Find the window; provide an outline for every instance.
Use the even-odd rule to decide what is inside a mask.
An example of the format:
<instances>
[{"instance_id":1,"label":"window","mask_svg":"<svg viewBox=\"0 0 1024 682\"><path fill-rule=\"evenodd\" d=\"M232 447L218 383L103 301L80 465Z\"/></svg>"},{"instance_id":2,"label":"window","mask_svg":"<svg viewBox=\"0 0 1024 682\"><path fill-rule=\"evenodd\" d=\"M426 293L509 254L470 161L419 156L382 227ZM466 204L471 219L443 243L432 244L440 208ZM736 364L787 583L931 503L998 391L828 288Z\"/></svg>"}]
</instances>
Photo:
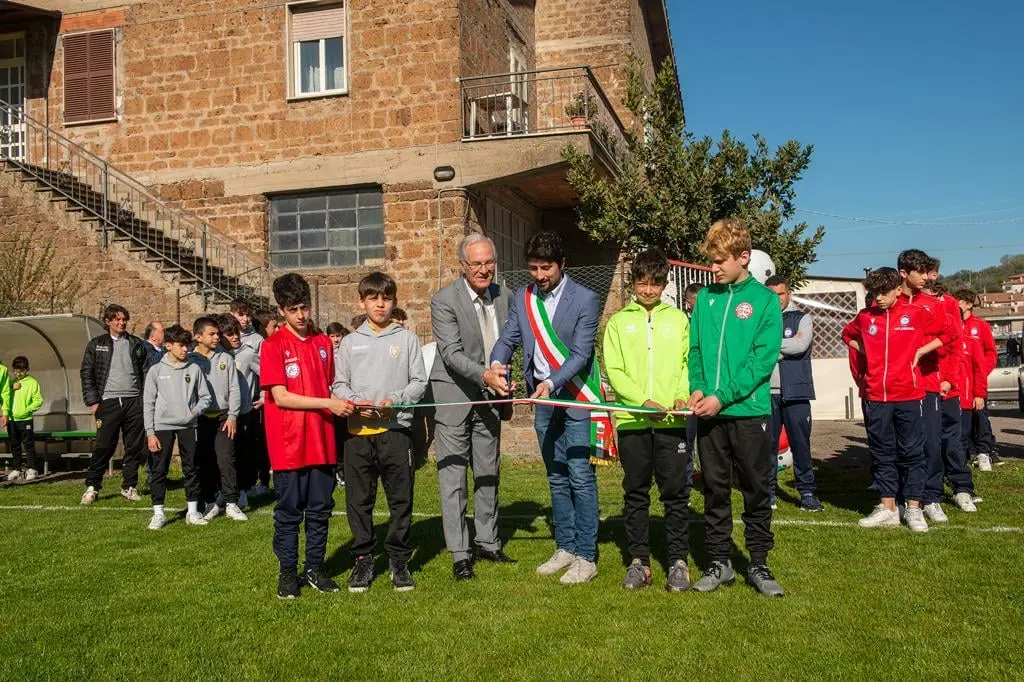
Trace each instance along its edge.
<instances>
[{"instance_id":1,"label":"window","mask_svg":"<svg viewBox=\"0 0 1024 682\"><path fill-rule=\"evenodd\" d=\"M346 30L346 18L344 3L324 4L298 4L290 7L290 32L291 94L294 98L332 94L341 94L347 92L346 56L345 34Z\"/></svg>"},{"instance_id":2,"label":"window","mask_svg":"<svg viewBox=\"0 0 1024 682\"><path fill-rule=\"evenodd\" d=\"M382 192L379 188L364 188L277 196L270 198L270 248L272 265L284 268L306 268L342 266L371 265L384 258L384 228Z\"/></svg>"},{"instance_id":3,"label":"window","mask_svg":"<svg viewBox=\"0 0 1024 682\"><path fill-rule=\"evenodd\" d=\"M64 123L74 123L116 120L116 91L114 61L114 44L115 38L113 29L93 32L73 34L63 36L64 76Z\"/></svg>"},{"instance_id":4,"label":"window","mask_svg":"<svg viewBox=\"0 0 1024 682\"><path fill-rule=\"evenodd\" d=\"M529 238L533 233L533 228L530 222L516 214L504 206L488 198L486 204L486 223L485 234L494 241L497 253L497 272L502 273L509 273L513 271L525 269L523 258L525 245Z\"/></svg>"},{"instance_id":5,"label":"window","mask_svg":"<svg viewBox=\"0 0 1024 682\"><path fill-rule=\"evenodd\" d=\"M10 105L15 112L0 108L0 157L8 157L24 161L26 149L26 128L24 120L17 112L24 112L25 86L25 38L21 35L0 36L0 100Z\"/></svg>"}]
</instances>

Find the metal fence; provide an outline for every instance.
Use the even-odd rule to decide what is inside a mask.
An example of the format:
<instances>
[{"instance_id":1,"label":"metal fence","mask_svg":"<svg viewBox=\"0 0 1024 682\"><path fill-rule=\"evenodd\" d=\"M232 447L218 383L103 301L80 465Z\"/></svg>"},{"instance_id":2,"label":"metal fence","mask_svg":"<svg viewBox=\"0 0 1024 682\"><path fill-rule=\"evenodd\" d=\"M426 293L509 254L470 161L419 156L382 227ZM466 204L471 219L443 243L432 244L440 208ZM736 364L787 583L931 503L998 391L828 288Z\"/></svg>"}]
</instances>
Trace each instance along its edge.
<instances>
[{"instance_id":1,"label":"metal fence","mask_svg":"<svg viewBox=\"0 0 1024 682\"><path fill-rule=\"evenodd\" d=\"M602 310L605 310L610 300L615 307L621 306L627 295L625 278L621 275L620 266L613 264L599 265L569 267L564 270L572 279L595 292L600 298ZM532 279L528 270L516 270L496 273L496 281L503 286L513 291L530 283Z\"/></svg>"},{"instance_id":2,"label":"metal fence","mask_svg":"<svg viewBox=\"0 0 1024 682\"><path fill-rule=\"evenodd\" d=\"M813 335L812 358L847 358L848 350L842 339L842 331L846 324L855 317L859 309L856 291L849 291L794 294L792 301L797 308L813 315Z\"/></svg>"}]
</instances>

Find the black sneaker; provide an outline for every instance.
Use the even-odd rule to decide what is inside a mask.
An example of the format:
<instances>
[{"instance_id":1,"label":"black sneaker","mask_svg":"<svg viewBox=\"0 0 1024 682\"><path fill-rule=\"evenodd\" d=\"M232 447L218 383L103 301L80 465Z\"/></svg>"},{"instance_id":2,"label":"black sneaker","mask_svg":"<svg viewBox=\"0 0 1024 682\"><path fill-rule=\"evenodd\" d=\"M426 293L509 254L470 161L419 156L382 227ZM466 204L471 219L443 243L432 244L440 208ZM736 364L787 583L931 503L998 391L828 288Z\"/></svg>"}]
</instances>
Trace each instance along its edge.
<instances>
[{"instance_id":1,"label":"black sneaker","mask_svg":"<svg viewBox=\"0 0 1024 682\"><path fill-rule=\"evenodd\" d=\"M302 577L307 585L320 592L329 593L334 593L341 590L337 583L327 576L322 567L314 567L305 569Z\"/></svg>"},{"instance_id":2,"label":"black sneaker","mask_svg":"<svg viewBox=\"0 0 1024 682\"><path fill-rule=\"evenodd\" d=\"M389 564L389 570L391 579L395 590L399 592L412 591L415 587L415 583L408 568L406 561L392 560Z\"/></svg>"},{"instance_id":3,"label":"black sneaker","mask_svg":"<svg viewBox=\"0 0 1024 682\"><path fill-rule=\"evenodd\" d=\"M761 594L771 597L781 597L785 595L783 589L769 569L766 564L752 564L748 570L748 580Z\"/></svg>"},{"instance_id":4,"label":"black sneaker","mask_svg":"<svg viewBox=\"0 0 1024 682\"><path fill-rule=\"evenodd\" d=\"M294 600L299 598L300 594L300 586L298 576L294 570L286 571L280 573L277 593L278 598L284 600Z\"/></svg>"},{"instance_id":5,"label":"black sneaker","mask_svg":"<svg viewBox=\"0 0 1024 682\"><path fill-rule=\"evenodd\" d=\"M357 558L355 567L353 569L348 581L348 592L361 593L368 591L374 577L373 568L373 559L372 555L362 555Z\"/></svg>"},{"instance_id":6,"label":"black sneaker","mask_svg":"<svg viewBox=\"0 0 1024 682\"><path fill-rule=\"evenodd\" d=\"M824 507L815 495L809 493L801 496L799 507L801 510L811 512L823 512Z\"/></svg>"}]
</instances>

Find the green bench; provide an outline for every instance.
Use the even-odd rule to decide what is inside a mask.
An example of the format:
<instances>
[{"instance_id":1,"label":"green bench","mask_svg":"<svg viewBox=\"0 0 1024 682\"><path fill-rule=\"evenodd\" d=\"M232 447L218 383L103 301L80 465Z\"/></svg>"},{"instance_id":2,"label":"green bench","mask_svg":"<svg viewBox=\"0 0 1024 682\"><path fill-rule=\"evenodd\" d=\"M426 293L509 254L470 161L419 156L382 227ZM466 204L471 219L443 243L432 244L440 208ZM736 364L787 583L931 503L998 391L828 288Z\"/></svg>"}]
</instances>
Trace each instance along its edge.
<instances>
[{"instance_id":1,"label":"green bench","mask_svg":"<svg viewBox=\"0 0 1024 682\"><path fill-rule=\"evenodd\" d=\"M48 444L53 443L67 443L96 440L96 431L62 431L48 432L36 431L35 436L36 444L42 444L43 475L47 475L49 471L49 457ZM61 453L61 459L87 459L91 457L91 452L69 452ZM0 443L9 441L9 433L3 430L0 434ZM11 452L0 453L0 458L7 459L12 457ZM109 466L109 473L113 474L113 457Z\"/></svg>"}]
</instances>

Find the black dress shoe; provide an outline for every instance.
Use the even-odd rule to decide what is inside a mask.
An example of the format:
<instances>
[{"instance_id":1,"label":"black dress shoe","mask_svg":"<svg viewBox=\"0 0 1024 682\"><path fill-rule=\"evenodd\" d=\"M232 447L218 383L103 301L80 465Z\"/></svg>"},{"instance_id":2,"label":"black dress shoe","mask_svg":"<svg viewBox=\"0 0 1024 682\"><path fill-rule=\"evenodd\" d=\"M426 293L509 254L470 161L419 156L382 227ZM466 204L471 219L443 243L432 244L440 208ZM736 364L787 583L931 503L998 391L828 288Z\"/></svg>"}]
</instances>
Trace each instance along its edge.
<instances>
[{"instance_id":1,"label":"black dress shoe","mask_svg":"<svg viewBox=\"0 0 1024 682\"><path fill-rule=\"evenodd\" d=\"M454 564L453 571L455 580L462 581L471 580L475 578L475 574L473 570L471 559L466 559L464 560L456 561Z\"/></svg>"},{"instance_id":2,"label":"black dress shoe","mask_svg":"<svg viewBox=\"0 0 1024 682\"><path fill-rule=\"evenodd\" d=\"M477 548L475 554L477 559L495 563L503 563L512 564L517 563L517 560L510 558L500 549L493 551Z\"/></svg>"}]
</instances>

